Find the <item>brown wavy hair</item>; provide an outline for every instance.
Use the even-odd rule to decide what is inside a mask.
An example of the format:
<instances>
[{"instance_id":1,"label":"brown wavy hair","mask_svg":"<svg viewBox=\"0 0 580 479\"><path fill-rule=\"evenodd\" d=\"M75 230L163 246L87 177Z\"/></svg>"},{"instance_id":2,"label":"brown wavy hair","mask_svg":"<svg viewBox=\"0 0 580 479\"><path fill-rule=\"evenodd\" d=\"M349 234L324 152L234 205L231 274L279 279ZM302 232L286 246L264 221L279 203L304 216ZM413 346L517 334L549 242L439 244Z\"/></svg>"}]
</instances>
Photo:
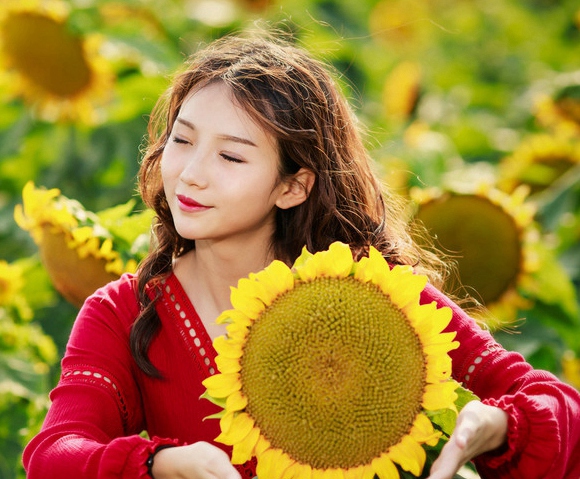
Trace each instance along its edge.
<instances>
[{"instance_id":1,"label":"brown wavy hair","mask_svg":"<svg viewBox=\"0 0 580 479\"><path fill-rule=\"evenodd\" d=\"M139 190L144 202L156 212L151 252L140 266L138 274L139 298L142 310L131 331L131 348L137 364L147 374L159 377L159 372L149 361L147 352L150 343L161 324L155 310L155 301L159 294L159 282L171 272L173 259L195 248L195 242L179 236L175 228L164 192L160 171L160 160L181 106L189 93L214 82L222 82L230 89L236 102L261 126L275 138L280 158L279 171L282 181L304 168L314 172L315 180L307 200L302 204L286 210L277 209L275 230L271 245L274 256L290 265L297 257L304 246L312 253L327 249L332 242L339 241L349 244L357 258L366 254L370 245L378 249L390 263L414 265L436 281L440 276L442 263L414 243L409 232L402 200L383 189L373 170L373 163L363 142L357 119L335 80L332 68L286 40L265 35L248 37L238 35L221 38L198 52L186 64L186 68L174 78L171 86L154 107L149 124L149 142L139 171Z\"/></svg>"}]
</instances>

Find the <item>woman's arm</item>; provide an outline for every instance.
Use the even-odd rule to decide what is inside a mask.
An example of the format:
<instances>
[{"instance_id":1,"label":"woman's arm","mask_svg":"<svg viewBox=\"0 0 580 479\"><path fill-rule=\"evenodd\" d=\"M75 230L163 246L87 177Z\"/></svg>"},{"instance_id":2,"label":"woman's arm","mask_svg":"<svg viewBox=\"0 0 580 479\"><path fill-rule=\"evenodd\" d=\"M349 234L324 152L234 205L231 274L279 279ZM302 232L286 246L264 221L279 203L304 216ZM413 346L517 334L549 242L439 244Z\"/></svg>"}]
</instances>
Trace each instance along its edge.
<instances>
[{"instance_id":1,"label":"woman's arm","mask_svg":"<svg viewBox=\"0 0 580 479\"><path fill-rule=\"evenodd\" d=\"M174 442L158 439L148 440L138 435L144 425L138 388L135 382L128 342L128 333L130 326L138 311L131 278L126 276L95 293L84 305L75 321L62 363L62 374L58 385L51 393L52 403L40 433L28 444L24 452L23 459L28 479L77 478L132 478L147 477L146 460L159 444Z\"/></svg>"},{"instance_id":2,"label":"woman's arm","mask_svg":"<svg viewBox=\"0 0 580 479\"><path fill-rule=\"evenodd\" d=\"M501 445L476 456L474 462L483 478L544 479L575 479L580 476L580 393L548 372L533 369L520 354L504 350L493 338L489 332L483 330L456 305L433 287L428 286L423 293L422 302L436 301L440 306L449 306L453 311L453 318L447 330L457 332L456 340L460 341L460 348L450 352L453 365L453 377L477 395L483 405L498 409L507 415L506 439ZM469 447L479 440L479 434L495 436L503 430L502 414L497 413L498 419L491 421L483 418L476 437L471 438ZM460 415L456 432L466 431L460 426L466 414ZM458 438L452 441L448 449L458 448ZM481 407L482 411L490 412L495 410Z\"/></svg>"}]
</instances>

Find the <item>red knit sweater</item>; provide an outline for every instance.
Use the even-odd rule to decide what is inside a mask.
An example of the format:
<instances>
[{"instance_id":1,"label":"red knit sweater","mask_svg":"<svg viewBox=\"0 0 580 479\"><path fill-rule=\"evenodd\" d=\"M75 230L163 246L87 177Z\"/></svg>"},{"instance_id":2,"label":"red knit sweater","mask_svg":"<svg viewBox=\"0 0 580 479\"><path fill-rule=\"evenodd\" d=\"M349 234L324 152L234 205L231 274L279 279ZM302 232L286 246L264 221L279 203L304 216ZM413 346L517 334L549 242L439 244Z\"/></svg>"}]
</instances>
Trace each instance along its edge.
<instances>
[{"instance_id":1,"label":"red knit sweater","mask_svg":"<svg viewBox=\"0 0 580 479\"><path fill-rule=\"evenodd\" d=\"M201 380L216 372L212 342L176 277L172 275L165 281L163 295L157 309L163 326L151 345L149 357L165 378L154 379L143 374L135 364L129 348L129 331L138 311L135 277L126 275L101 289L86 301L73 327L62 366L62 375L58 385L51 393L52 404L41 431L26 447L23 457L28 479L97 478L135 479L148 477L145 463L150 453L161 444L183 444L202 440L212 442L219 432L219 421L201 420L217 410L210 402L199 398L204 391ZM508 447L501 451L480 456L475 462L482 477L498 479L580 479L580 394L548 373L532 369L519 354L505 351L466 314L435 289L428 286L422 294L422 303L436 301L453 309L454 315L448 330L455 330L461 346L452 352L453 376L489 404L499 406L509 414ZM238 468L243 477L254 477L254 466L249 464ZM145 429L151 440L139 434Z\"/></svg>"}]
</instances>

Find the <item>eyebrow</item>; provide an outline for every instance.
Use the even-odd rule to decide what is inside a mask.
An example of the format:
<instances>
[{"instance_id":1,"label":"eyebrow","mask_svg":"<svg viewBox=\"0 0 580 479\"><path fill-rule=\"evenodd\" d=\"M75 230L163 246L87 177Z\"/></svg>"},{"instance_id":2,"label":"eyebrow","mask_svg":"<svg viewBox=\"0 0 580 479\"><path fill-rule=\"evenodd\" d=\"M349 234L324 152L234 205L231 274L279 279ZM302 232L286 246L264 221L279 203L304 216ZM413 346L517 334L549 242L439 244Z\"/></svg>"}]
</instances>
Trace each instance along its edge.
<instances>
[{"instance_id":1,"label":"eyebrow","mask_svg":"<svg viewBox=\"0 0 580 479\"><path fill-rule=\"evenodd\" d=\"M234 135L223 134L218 137L223 140L230 141L250 146L257 147L257 145L252 141L243 137L239 137ZM190 129L194 131L196 130L194 124L187 120L177 116L176 121Z\"/></svg>"}]
</instances>

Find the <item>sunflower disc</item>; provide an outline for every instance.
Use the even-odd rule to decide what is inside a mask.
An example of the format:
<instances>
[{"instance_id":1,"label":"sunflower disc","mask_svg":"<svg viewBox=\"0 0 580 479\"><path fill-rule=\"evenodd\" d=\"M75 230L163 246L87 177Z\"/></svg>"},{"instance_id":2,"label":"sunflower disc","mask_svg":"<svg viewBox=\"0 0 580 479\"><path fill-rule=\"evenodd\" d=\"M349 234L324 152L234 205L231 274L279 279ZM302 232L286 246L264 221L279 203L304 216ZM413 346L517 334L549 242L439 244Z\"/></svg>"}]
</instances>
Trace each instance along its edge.
<instances>
[{"instance_id":1,"label":"sunflower disc","mask_svg":"<svg viewBox=\"0 0 580 479\"><path fill-rule=\"evenodd\" d=\"M396 443L408 432L420 408L425 379L423 354L419 339L404 316L375 285L362 283L354 279L320 278L300 285L277 299L253 325L247 340L242 361L242 391L249 399L247 410L273 446L284 450L298 461L319 468L347 468L365 464Z\"/></svg>"}]
</instances>

